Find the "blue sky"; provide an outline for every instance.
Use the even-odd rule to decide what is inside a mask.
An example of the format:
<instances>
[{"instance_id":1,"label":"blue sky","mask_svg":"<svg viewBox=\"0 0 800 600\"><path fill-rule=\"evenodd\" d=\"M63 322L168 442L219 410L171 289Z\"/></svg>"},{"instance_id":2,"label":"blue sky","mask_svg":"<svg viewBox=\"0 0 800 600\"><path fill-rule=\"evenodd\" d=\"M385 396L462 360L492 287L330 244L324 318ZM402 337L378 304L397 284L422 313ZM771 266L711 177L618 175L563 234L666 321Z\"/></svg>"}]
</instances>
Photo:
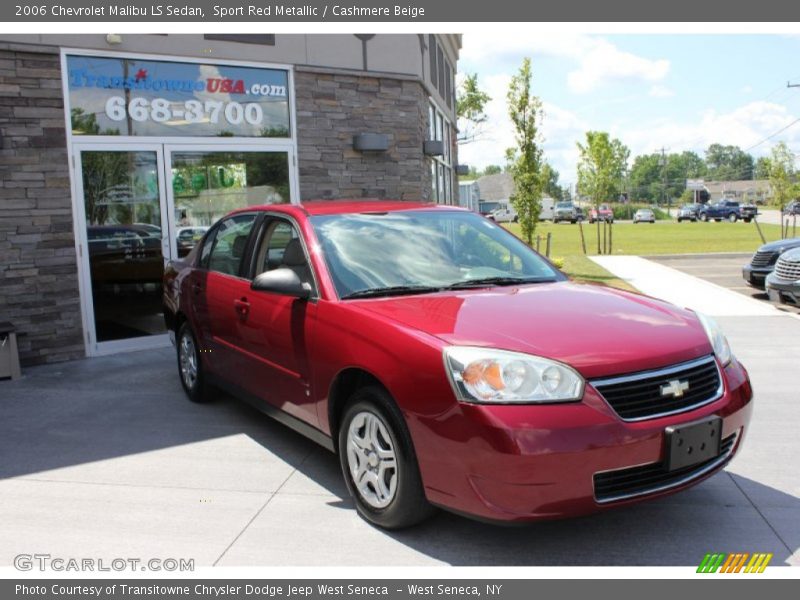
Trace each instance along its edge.
<instances>
[{"instance_id":1,"label":"blue sky","mask_svg":"<svg viewBox=\"0 0 800 600\"><path fill-rule=\"evenodd\" d=\"M663 146L673 153L689 149L701 153L711 143L735 144L747 149L800 116L800 88L787 89L787 81L800 82L800 37L780 35L741 35L725 34L691 35L614 35L566 34L562 32L545 35L537 32L530 37L465 34L459 68L460 73L478 73L481 85L493 98L488 111L490 119L480 140L460 147L460 162L479 167L494 163L503 164L504 151L513 141L505 100L508 82L526 55L532 59L534 93L543 100L545 113L543 124L545 158L560 171L562 183L575 182L576 144L588 129L608 131L631 148L633 155L655 151ZM800 152L800 124L749 151L756 156L767 154L774 143L783 140Z\"/></svg>"}]
</instances>

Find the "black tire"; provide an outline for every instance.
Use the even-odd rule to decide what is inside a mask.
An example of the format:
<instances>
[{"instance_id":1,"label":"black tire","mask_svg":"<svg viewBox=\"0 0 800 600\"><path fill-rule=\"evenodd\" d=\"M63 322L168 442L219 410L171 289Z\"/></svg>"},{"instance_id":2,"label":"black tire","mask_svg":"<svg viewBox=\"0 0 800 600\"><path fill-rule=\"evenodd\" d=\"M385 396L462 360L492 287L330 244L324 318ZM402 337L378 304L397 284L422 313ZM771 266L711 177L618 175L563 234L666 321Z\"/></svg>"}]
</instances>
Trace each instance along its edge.
<instances>
[{"instance_id":1,"label":"black tire","mask_svg":"<svg viewBox=\"0 0 800 600\"><path fill-rule=\"evenodd\" d=\"M729 222L733 223L737 222L739 217L738 216L736 213L730 213L728 216L728 218Z\"/></svg>"},{"instance_id":2,"label":"black tire","mask_svg":"<svg viewBox=\"0 0 800 600\"><path fill-rule=\"evenodd\" d=\"M520 217L516 216L513 219L514 224L519 222L519 218Z\"/></svg>"},{"instance_id":3,"label":"black tire","mask_svg":"<svg viewBox=\"0 0 800 600\"><path fill-rule=\"evenodd\" d=\"M677 218L677 222L680 223L684 220L681 218Z\"/></svg>"},{"instance_id":4,"label":"black tire","mask_svg":"<svg viewBox=\"0 0 800 600\"><path fill-rule=\"evenodd\" d=\"M203 366L196 339L188 322L186 320L178 330L176 341L178 371L181 384L187 396L192 402L201 403L210 402L213 398L212 387L207 384ZM196 375L193 380L184 373L182 362L184 355L189 356L186 352L193 352L194 360L196 367ZM191 342L184 345L184 341Z\"/></svg>"},{"instance_id":5,"label":"black tire","mask_svg":"<svg viewBox=\"0 0 800 600\"><path fill-rule=\"evenodd\" d=\"M704 213L700 215L700 220L703 222L708 222L709 220L709 218L707 214Z\"/></svg>"},{"instance_id":6,"label":"black tire","mask_svg":"<svg viewBox=\"0 0 800 600\"><path fill-rule=\"evenodd\" d=\"M343 475L349 492L353 498L359 515L369 522L385 529L401 529L415 525L429 518L436 510L426 499L412 442L404 418L387 392L378 386L369 386L356 391L351 398L344 412L339 429L338 438L339 457ZM348 453L348 441L351 424L358 417L365 413L371 415L383 424L395 456L395 484L394 495L386 506L378 507L371 505L358 489L353 479L349 464ZM368 468L374 469L377 465Z\"/></svg>"}]
</instances>

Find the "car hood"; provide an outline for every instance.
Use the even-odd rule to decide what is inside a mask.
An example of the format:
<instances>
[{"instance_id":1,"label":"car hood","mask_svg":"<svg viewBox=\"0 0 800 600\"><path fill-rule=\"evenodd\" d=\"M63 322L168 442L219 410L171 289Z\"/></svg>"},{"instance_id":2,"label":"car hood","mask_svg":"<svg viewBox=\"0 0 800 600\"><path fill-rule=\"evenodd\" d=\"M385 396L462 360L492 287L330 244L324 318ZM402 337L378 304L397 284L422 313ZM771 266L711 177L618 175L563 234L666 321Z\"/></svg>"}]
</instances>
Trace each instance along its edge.
<instances>
[{"instance_id":1,"label":"car hood","mask_svg":"<svg viewBox=\"0 0 800 600\"><path fill-rule=\"evenodd\" d=\"M648 297L599 285L559 282L516 287L507 287L355 301L348 302L358 309L435 336L447 344L491 347L537 355L565 362L589 378L639 371L686 361L712 353L712 349L702 326L692 312Z\"/></svg>"},{"instance_id":2,"label":"car hood","mask_svg":"<svg viewBox=\"0 0 800 600\"><path fill-rule=\"evenodd\" d=\"M800 238L789 238L770 242L759 247L758 251L770 251L774 252L787 250L787 249L800 247Z\"/></svg>"}]
</instances>

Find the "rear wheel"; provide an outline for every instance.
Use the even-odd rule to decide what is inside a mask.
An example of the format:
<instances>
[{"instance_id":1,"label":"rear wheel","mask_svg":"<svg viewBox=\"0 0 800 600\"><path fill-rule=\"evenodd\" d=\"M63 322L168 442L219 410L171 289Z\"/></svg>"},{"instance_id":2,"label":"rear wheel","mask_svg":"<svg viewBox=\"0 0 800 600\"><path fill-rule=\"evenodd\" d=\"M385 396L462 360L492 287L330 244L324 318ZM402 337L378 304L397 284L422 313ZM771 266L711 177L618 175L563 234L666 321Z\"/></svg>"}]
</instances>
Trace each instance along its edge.
<instances>
[{"instance_id":1,"label":"rear wheel","mask_svg":"<svg viewBox=\"0 0 800 600\"><path fill-rule=\"evenodd\" d=\"M708 222L709 220L708 214L704 213L700 215L700 220L704 222Z\"/></svg>"},{"instance_id":2,"label":"rear wheel","mask_svg":"<svg viewBox=\"0 0 800 600\"><path fill-rule=\"evenodd\" d=\"M731 213L730 215L729 213L728 220L732 223L738 222L737 221L738 219L738 215L735 213Z\"/></svg>"},{"instance_id":3,"label":"rear wheel","mask_svg":"<svg viewBox=\"0 0 800 600\"><path fill-rule=\"evenodd\" d=\"M412 443L404 419L388 394L380 387L365 387L354 394L343 416L338 436L340 463L348 489L355 501L358 512L367 521L387 529L400 529L420 523L433 513L434 509L426 500Z\"/></svg>"},{"instance_id":4,"label":"rear wheel","mask_svg":"<svg viewBox=\"0 0 800 600\"><path fill-rule=\"evenodd\" d=\"M200 403L207 402L212 399L210 387L206 384L204 370L200 359L199 350L195 337L188 322L183 323L179 329L177 337L177 357L179 373L183 389L191 401Z\"/></svg>"}]
</instances>

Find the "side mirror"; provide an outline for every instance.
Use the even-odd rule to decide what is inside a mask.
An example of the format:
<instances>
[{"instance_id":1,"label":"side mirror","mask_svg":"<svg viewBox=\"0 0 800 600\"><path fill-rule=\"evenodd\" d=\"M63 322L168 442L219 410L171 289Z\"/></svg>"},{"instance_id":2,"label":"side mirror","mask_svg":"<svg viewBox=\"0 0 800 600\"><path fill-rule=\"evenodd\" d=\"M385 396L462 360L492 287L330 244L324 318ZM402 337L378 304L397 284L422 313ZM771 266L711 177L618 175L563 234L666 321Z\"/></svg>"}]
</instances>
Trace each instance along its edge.
<instances>
[{"instance_id":1,"label":"side mirror","mask_svg":"<svg viewBox=\"0 0 800 600\"><path fill-rule=\"evenodd\" d=\"M305 300L309 298L311 294L311 286L307 283L302 282L298 275L292 270L288 268L279 268L262 273L255 278L251 284L251 289L255 291L261 291L294 297Z\"/></svg>"}]
</instances>

